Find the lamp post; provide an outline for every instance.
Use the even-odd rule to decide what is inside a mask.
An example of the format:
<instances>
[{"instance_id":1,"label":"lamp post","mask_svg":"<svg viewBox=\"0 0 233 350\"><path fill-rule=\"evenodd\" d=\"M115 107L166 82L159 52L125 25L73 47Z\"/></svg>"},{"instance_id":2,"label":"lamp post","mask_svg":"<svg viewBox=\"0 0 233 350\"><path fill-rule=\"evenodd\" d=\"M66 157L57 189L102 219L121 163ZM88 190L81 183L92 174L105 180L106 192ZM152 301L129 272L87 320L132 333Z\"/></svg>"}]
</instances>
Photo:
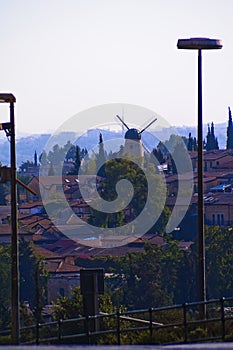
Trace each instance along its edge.
<instances>
[{"instance_id":1,"label":"lamp post","mask_svg":"<svg viewBox=\"0 0 233 350\"><path fill-rule=\"evenodd\" d=\"M205 264L205 244L204 225L204 221L203 182L203 131L202 108L202 50L218 49L222 49L222 44L221 40L216 39L202 38L190 38L188 39L179 39L177 45L178 49L183 49L198 50L198 127L197 125L198 131L198 280L199 284L198 288L199 292L199 300L205 303L206 299L206 287ZM206 305L203 303L200 309L200 314L201 318L205 318L206 314Z\"/></svg>"},{"instance_id":2,"label":"lamp post","mask_svg":"<svg viewBox=\"0 0 233 350\"><path fill-rule=\"evenodd\" d=\"M12 344L19 344L19 278L18 280L19 275L18 270L19 266L18 261L18 245L17 222L17 197L16 180L17 182L16 173L16 161L15 138L15 133L14 110L14 104L16 100L13 94L9 93L0 93L0 103L9 103L10 107L10 122L0 124L0 130L4 130L7 136L10 140L10 159L11 165L10 170L11 192L11 230L12 228L11 237L11 304L12 338Z\"/></svg>"}]
</instances>

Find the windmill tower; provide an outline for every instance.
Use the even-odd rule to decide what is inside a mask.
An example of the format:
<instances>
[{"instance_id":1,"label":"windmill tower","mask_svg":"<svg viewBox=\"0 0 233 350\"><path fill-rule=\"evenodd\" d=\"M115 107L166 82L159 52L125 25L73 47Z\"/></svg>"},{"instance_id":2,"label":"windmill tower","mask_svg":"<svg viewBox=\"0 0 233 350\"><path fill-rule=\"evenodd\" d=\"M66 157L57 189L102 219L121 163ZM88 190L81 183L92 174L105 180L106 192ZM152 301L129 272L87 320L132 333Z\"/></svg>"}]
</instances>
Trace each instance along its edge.
<instances>
[{"instance_id":1,"label":"windmill tower","mask_svg":"<svg viewBox=\"0 0 233 350\"><path fill-rule=\"evenodd\" d=\"M125 137L124 154L129 154L135 157L139 158L143 158L144 153L143 151L142 136L141 138L142 133L154 123L157 119L158 118L154 118L146 127L144 127L141 131L135 128L129 128L122 118L118 115L116 116L127 129L126 134L125 132Z\"/></svg>"}]
</instances>

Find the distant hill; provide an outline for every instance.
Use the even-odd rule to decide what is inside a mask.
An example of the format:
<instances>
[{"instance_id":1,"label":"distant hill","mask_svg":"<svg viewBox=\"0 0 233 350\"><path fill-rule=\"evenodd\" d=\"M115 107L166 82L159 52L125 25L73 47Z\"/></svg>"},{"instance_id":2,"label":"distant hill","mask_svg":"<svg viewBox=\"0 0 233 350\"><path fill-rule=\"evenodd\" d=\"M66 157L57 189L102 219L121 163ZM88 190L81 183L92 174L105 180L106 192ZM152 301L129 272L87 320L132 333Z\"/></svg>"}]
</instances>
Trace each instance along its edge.
<instances>
[{"instance_id":1,"label":"distant hill","mask_svg":"<svg viewBox=\"0 0 233 350\"><path fill-rule=\"evenodd\" d=\"M16 139L16 148L17 166L19 166L23 162L28 160L33 162L34 158L35 149L38 155L39 156L42 152L44 147L51 135L49 134L37 134L35 135L31 135L23 137ZM9 165L10 161L10 144L8 140L6 138L4 139L1 138L0 143L0 160L3 165Z\"/></svg>"},{"instance_id":2,"label":"distant hill","mask_svg":"<svg viewBox=\"0 0 233 350\"><path fill-rule=\"evenodd\" d=\"M19 166L27 160L32 161L34 160L34 153L36 150L38 157L39 157L51 135L49 134L35 134L16 138L16 144L17 166ZM102 133L104 142L106 141L123 137L122 132L111 131L107 130L93 129L95 130L89 130L86 135L79 137L77 142L80 147L89 149L98 144L100 131ZM143 135L143 142L147 149L151 150L156 147L158 142L161 140L163 141L169 139L170 134L174 132L171 128L165 128L156 133L159 138L157 139L154 134L153 129L149 132L145 132ZM10 144L6 137L0 137L0 162L4 165L9 165L10 161ZM224 149L226 146L226 137L227 123L215 124L215 135L217 136L220 148ZM190 131L193 136L197 136L196 127L182 126L175 127L178 135L188 137ZM63 145L72 138L70 133L62 133ZM207 133L207 125L204 125L203 132L204 138ZM54 142L56 143L56 138L54 138Z\"/></svg>"}]
</instances>

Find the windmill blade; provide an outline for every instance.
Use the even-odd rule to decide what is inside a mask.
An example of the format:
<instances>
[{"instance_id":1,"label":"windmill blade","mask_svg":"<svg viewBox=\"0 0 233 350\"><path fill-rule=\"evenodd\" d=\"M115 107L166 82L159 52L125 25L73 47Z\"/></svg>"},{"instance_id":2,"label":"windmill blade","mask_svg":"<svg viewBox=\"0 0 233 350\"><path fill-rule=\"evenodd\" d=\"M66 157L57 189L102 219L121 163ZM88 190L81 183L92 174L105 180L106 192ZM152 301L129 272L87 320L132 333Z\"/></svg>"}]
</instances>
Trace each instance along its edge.
<instances>
[{"instance_id":1,"label":"windmill blade","mask_svg":"<svg viewBox=\"0 0 233 350\"><path fill-rule=\"evenodd\" d=\"M116 115L116 116L127 129L129 130L129 127L127 125L119 115Z\"/></svg>"},{"instance_id":2,"label":"windmill blade","mask_svg":"<svg viewBox=\"0 0 233 350\"><path fill-rule=\"evenodd\" d=\"M154 118L147 126L143 128L140 132L141 134L143 132L153 124L157 119L158 118Z\"/></svg>"}]
</instances>

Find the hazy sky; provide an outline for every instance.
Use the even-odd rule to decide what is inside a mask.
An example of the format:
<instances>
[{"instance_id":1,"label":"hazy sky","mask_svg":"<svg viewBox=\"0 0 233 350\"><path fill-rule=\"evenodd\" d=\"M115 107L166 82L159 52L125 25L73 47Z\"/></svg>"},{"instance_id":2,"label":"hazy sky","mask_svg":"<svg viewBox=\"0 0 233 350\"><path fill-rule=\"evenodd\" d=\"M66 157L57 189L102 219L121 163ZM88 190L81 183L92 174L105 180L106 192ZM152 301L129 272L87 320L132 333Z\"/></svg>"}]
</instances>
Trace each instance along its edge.
<instances>
[{"instance_id":1,"label":"hazy sky","mask_svg":"<svg viewBox=\"0 0 233 350\"><path fill-rule=\"evenodd\" d=\"M200 36L223 39L223 50L203 51L203 113L205 122L226 122L228 117L228 106L233 106L233 0L227 0L26 0L1 0L0 23L1 32L0 37L0 92L13 92L17 99L16 108L16 125L17 131L28 133L43 133L54 130L70 117L82 110L98 105L115 102L135 104L151 109L166 119L173 125L195 125L197 117L197 52L176 49L177 39ZM4 106L0 106L0 120L7 118L8 111Z\"/></svg>"}]
</instances>

